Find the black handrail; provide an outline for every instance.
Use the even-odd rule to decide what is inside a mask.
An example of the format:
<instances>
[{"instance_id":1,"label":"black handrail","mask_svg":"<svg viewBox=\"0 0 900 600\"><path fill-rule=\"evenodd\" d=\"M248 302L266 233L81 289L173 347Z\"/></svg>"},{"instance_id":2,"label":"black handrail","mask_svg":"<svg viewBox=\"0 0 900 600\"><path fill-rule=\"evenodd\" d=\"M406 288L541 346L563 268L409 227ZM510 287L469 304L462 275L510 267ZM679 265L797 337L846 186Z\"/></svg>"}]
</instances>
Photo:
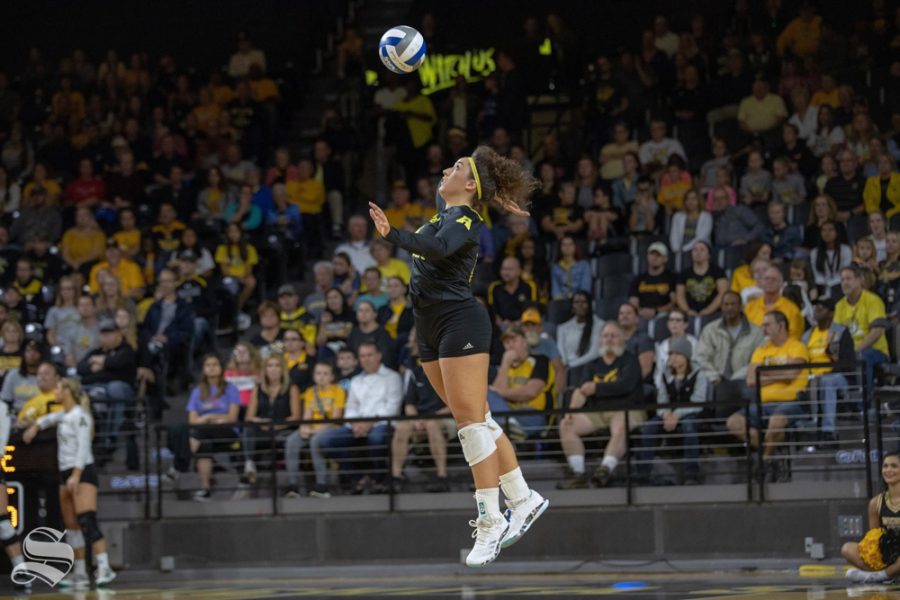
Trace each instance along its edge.
<instances>
[{"instance_id":1,"label":"black handrail","mask_svg":"<svg viewBox=\"0 0 900 600\"><path fill-rule=\"evenodd\" d=\"M509 419L525 415L562 416L569 414L615 411L624 411L626 431L630 431L630 410L653 411L662 408L669 409L708 406L744 408L749 415L750 402L755 402L761 416L762 408L759 381L761 372L800 369L806 371L811 369L828 367L846 372L855 371L862 382L866 454L867 486L870 496L872 492L869 417L869 403L865 396L868 392L865 380L864 363L857 361L853 363L814 363L759 366L756 371L757 385L755 394L751 398L725 399L718 398L712 402L701 403L687 402L651 403L628 401L604 401L597 405L578 408L549 408L544 410L526 409L491 413L502 424L505 431L509 432ZM764 438L761 433L758 442L757 453L753 452L750 443L750 418L745 420L745 459L747 466L747 501L765 502L765 473L762 468L763 460ZM385 421L390 425L396 422L419 420L440 420L451 418L448 414L416 415L400 415L386 416L306 420L302 419L286 421L278 424L292 429L301 425L342 425L359 422ZM277 460L275 437L277 432L270 423L234 422L234 427L268 431L266 436L270 443L270 455L273 467ZM632 505L634 480L633 473L631 436L626 434L625 480L627 505ZM396 510L395 488L391 468L393 457L392 443L387 443L388 472L386 477L389 511ZM162 499L161 460L157 460L157 505L156 518L161 519L163 514ZM277 471L273 468L272 482L272 514L276 516L279 512L279 490ZM161 445L161 435L169 426L155 424L157 456ZM223 424L197 424L190 427L199 429L221 427ZM755 482L753 475L754 461L758 465ZM880 415L877 415L880 450ZM758 493L754 500L754 483L758 484ZM149 461L145 470L149 473Z\"/></svg>"}]
</instances>

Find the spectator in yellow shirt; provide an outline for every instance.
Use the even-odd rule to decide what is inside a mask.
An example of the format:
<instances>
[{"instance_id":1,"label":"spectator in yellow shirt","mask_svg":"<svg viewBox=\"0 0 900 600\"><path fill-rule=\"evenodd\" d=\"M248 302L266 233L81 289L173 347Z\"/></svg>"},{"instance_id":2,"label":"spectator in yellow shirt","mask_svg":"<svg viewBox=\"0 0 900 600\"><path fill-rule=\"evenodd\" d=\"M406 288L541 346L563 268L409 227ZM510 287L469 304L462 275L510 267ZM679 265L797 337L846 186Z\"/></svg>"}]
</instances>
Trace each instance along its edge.
<instances>
[{"instance_id":1,"label":"spectator in yellow shirt","mask_svg":"<svg viewBox=\"0 0 900 600\"><path fill-rule=\"evenodd\" d=\"M840 99L838 86L834 75L830 73L823 73L821 80L821 89L815 92L810 99L811 106L819 106L825 104L829 105L833 109L840 107Z\"/></svg>"},{"instance_id":2,"label":"spectator in yellow shirt","mask_svg":"<svg viewBox=\"0 0 900 600\"><path fill-rule=\"evenodd\" d=\"M64 233L59 247L64 261L76 272L81 272L82 277L89 272L90 267L103 256L106 245L106 237L94 218L91 210L85 207L76 209L75 225Z\"/></svg>"},{"instance_id":3,"label":"spectator in yellow shirt","mask_svg":"<svg viewBox=\"0 0 900 600\"><path fill-rule=\"evenodd\" d=\"M99 291L98 273L103 270L107 270L119 280L123 294L137 300L143 298L145 290L145 284L141 268L133 261L124 256L115 238L108 238L106 249L106 260L98 263L91 269L89 279L89 286L91 293L96 295Z\"/></svg>"},{"instance_id":4,"label":"spectator in yellow shirt","mask_svg":"<svg viewBox=\"0 0 900 600\"><path fill-rule=\"evenodd\" d=\"M787 110L783 100L780 96L770 93L769 83L764 79L758 79L753 83L752 94L741 101L738 111L738 122L741 129L752 134L759 134L771 131L780 126L787 118Z\"/></svg>"},{"instance_id":5,"label":"spectator in yellow shirt","mask_svg":"<svg viewBox=\"0 0 900 600\"><path fill-rule=\"evenodd\" d=\"M761 329L768 339L752 355L745 382L752 390L761 385L759 392L762 404L762 416L756 402L751 403L748 416L746 409L742 409L729 417L726 425L733 436L755 448L760 445L760 429L766 428L763 454L766 472L773 481L778 481L780 468L773 456L784 437L784 431L799 419L807 414L807 409L798 399L798 394L806 389L808 376L807 370L800 368L768 370L757 373L760 366L801 365L810 362L807 346L791 336L788 319L780 310L766 312ZM746 439L747 418L750 422L750 440Z\"/></svg>"},{"instance_id":6,"label":"spectator in yellow shirt","mask_svg":"<svg viewBox=\"0 0 900 600\"><path fill-rule=\"evenodd\" d=\"M776 43L776 49L779 56L784 56L789 53L801 58L815 56L819 50L822 34L822 17L815 14L815 9L811 3L804 3L800 9L799 16L791 21L779 36Z\"/></svg>"},{"instance_id":7,"label":"spectator in yellow shirt","mask_svg":"<svg viewBox=\"0 0 900 600\"><path fill-rule=\"evenodd\" d=\"M227 243L219 245L215 254L215 261L219 266L223 277L230 277L240 283L233 292L238 292L238 309L243 308L246 303L252 295L256 286L256 280L253 273L255 265L259 263L258 254L256 248L245 240L241 226L236 223L230 223L226 231Z\"/></svg>"},{"instance_id":8,"label":"spectator in yellow shirt","mask_svg":"<svg viewBox=\"0 0 900 600\"><path fill-rule=\"evenodd\" d=\"M322 235L322 212L326 194L323 181L314 177L315 169L312 160L305 158L300 160L297 166L297 178L286 182L286 189L289 201L299 207L302 217L307 256L314 258L320 258L323 244Z\"/></svg>"},{"instance_id":9,"label":"spectator in yellow shirt","mask_svg":"<svg viewBox=\"0 0 900 600\"><path fill-rule=\"evenodd\" d=\"M760 284L763 294L747 302L744 309L745 315L750 322L761 327L767 314L775 310L784 315L789 324L788 331L789 337L794 340L799 340L806 329L805 320L799 308L794 302L782 295L784 280L780 270L776 267L771 266L762 274Z\"/></svg>"},{"instance_id":10,"label":"spectator in yellow shirt","mask_svg":"<svg viewBox=\"0 0 900 600\"><path fill-rule=\"evenodd\" d=\"M684 194L692 188L692 178L684 160L678 154L673 154L668 159L665 173L661 179L658 195L658 203L665 208L668 214L682 209Z\"/></svg>"},{"instance_id":11,"label":"spectator in yellow shirt","mask_svg":"<svg viewBox=\"0 0 900 600\"><path fill-rule=\"evenodd\" d=\"M137 256L141 249L142 233L137 227L136 215L131 208L123 208L119 213L119 223L120 229L112 235L127 258L133 258Z\"/></svg>"},{"instance_id":12,"label":"spectator in yellow shirt","mask_svg":"<svg viewBox=\"0 0 900 600\"><path fill-rule=\"evenodd\" d=\"M400 178L393 183L391 191L391 200L389 205L384 211L387 218L391 226L397 229L404 229L407 225L408 219L421 219L423 216L423 209L420 203L410 200L410 192L405 181Z\"/></svg>"},{"instance_id":13,"label":"spectator in yellow shirt","mask_svg":"<svg viewBox=\"0 0 900 600\"><path fill-rule=\"evenodd\" d=\"M337 426L331 423L302 425L288 437L285 446L285 461L289 482L286 497L299 497L299 455L304 445L315 449L312 453L316 482L316 486L310 495L321 497L328 497L327 486L328 464L319 448L322 433ZM346 391L335 383L335 367L329 362L322 361L316 363L313 372L314 384L303 393L304 421L313 421L342 418L346 403Z\"/></svg>"},{"instance_id":14,"label":"spectator in yellow shirt","mask_svg":"<svg viewBox=\"0 0 900 600\"><path fill-rule=\"evenodd\" d=\"M398 277L403 280L404 284L408 286L411 274L410 269L406 262L396 258L392 258L393 244L382 239L378 239L371 243L370 250L383 279L387 280L392 277Z\"/></svg>"},{"instance_id":15,"label":"spectator in yellow shirt","mask_svg":"<svg viewBox=\"0 0 900 600\"><path fill-rule=\"evenodd\" d=\"M420 149L426 146L433 138L433 128L437 121L436 111L430 98L422 94L416 78L408 78L407 83L407 99L395 104L392 109L405 117L413 148ZM407 173L409 177L414 173Z\"/></svg>"},{"instance_id":16,"label":"spectator in yellow shirt","mask_svg":"<svg viewBox=\"0 0 900 600\"><path fill-rule=\"evenodd\" d=\"M198 100L197 105L193 108L192 113L196 122L197 129L211 135L216 132L218 123L221 115L221 107L215 100L211 87L206 86L201 88L198 93Z\"/></svg>"},{"instance_id":17,"label":"spectator in yellow shirt","mask_svg":"<svg viewBox=\"0 0 900 600\"><path fill-rule=\"evenodd\" d=\"M889 219L900 212L900 172L896 171L890 155L885 153L878 158L877 164L878 172L867 179L863 192L863 198L867 214L878 211L882 212L887 219Z\"/></svg>"},{"instance_id":18,"label":"spectator in yellow shirt","mask_svg":"<svg viewBox=\"0 0 900 600\"><path fill-rule=\"evenodd\" d=\"M276 82L272 79L265 76L261 67L257 63L250 66L249 77L249 84L252 98L257 102L276 102L280 100L279 90Z\"/></svg>"},{"instance_id":19,"label":"spectator in yellow shirt","mask_svg":"<svg viewBox=\"0 0 900 600\"><path fill-rule=\"evenodd\" d=\"M46 192L49 204L56 206L58 201L62 194L62 189L60 185L56 180L49 177L49 173L45 164L38 162L33 166L32 179L23 187L21 200L23 204L27 204L33 192L37 188L41 188Z\"/></svg>"},{"instance_id":20,"label":"spectator in yellow shirt","mask_svg":"<svg viewBox=\"0 0 900 600\"><path fill-rule=\"evenodd\" d=\"M839 300L835 308L834 322L847 327L854 341L854 348L861 360L865 362L868 387L871 391L875 365L888 362L888 345L884 334L887 326L885 307L881 297L863 288L863 273L857 265L850 265L843 268L840 273L841 287L844 297Z\"/></svg>"}]
</instances>

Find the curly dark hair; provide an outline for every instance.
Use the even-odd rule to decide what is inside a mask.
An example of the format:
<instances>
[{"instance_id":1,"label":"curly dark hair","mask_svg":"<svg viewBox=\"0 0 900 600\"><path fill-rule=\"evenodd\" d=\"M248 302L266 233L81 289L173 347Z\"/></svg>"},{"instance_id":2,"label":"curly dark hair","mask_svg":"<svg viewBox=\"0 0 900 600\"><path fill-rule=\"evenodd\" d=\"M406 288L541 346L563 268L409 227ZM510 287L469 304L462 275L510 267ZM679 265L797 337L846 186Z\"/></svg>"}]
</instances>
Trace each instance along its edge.
<instances>
[{"instance_id":1,"label":"curly dark hair","mask_svg":"<svg viewBox=\"0 0 900 600\"><path fill-rule=\"evenodd\" d=\"M472 154L479 176L482 192L481 199L475 198L475 207L477 211L479 202L487 204L494 203L499 207L504 209L513 204L525 209L532 193L539 185L536 179L515 161L501 156L491 148L487 146L478 146Z\"/></svg>"}]
</instances>

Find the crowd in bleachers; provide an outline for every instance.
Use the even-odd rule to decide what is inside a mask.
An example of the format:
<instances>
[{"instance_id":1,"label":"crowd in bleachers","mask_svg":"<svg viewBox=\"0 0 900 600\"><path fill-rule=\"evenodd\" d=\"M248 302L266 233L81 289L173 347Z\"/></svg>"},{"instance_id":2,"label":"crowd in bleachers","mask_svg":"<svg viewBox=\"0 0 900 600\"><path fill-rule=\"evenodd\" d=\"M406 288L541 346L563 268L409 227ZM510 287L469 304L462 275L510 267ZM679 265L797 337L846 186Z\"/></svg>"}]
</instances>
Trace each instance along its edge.
<instances>
[{"instance_id":1,"label":"crowd in bleachers","mask_svg":"<svg viewBox=\"0 0 900 600\"><path fill-rule=\"evenodd\" d=\"M561 487L608 486L625 454L629 428L647 457L663 432L678 432L685 448L684 482L697 484L696 421L722 396L762 396L763 410L722 415L734 436L765 448L767 471L778 477L777 450L787 428L806 413L796 399L809 378L803 368L755 375L758 365L863 361L871 384L877 365L892 360L885 334L900 302L900 108L891 90L900 76L900 15L876 0L852 32L818 14L812 4L788 9L775 0L758 9L737 1L726 22L711 24L698 15L678 34L658 15L632 47L588 57L570 51L571 32L557 15L525 21L540 43L497 52L497 72L475 86L461 78L450 92L423 96L414 77L401 79L381 71L379 88L368 88L364 70L375 62L352 27L337 47L340 102L325 111L315 140L287 146L278 83L266 75L265 53L242 34L224 70L203 76L181 70L170 56L121 58L111 49L98 65L78 50L53 65L34 47L18 74L0 74L0 314L2 398L22 426L53 409L50 380L67 371L82 378L98 415L98 463L109 461L137 397L146 395L152 416L163 416L173 395L191 389L184 426L171 429L172 482L195 462L202 483L195 499L211 498L212 456L224 450L242 455L244 486L254 485L265 442L283 445L292 496L308 487L299 476L301 451L311 455L315 483L308 493L328 496L330 459L346 462L346 448L362 447L369 467L348 484L355 492L404 488L404 461L412 437L427 439L437 468L431 490L447 490L447 423L438 419L389 424L390 416L447 413L419 366L408 286L410 256L372 235L363 200L379 199L392 226L414 230L435 214L435 194L444 168L482 142L533 171L539 182L528 219L487 209L473 289L488 307L495 324L489 404L493 411L532 410L508 421L511 436L521 441L547 431L546 408L587 406L598 410L567 415L557 425L571 475ZM530 148L527 97L544 91L551 80L567 92L574 125L549 132ZM841 374L820 371L823 443L837 441L834 417ZM581 439L601 429L610 433L600 465L589 475ZM421 27L429 43L440 45L440 25L427 15ZM300 419L361 419L345 425L285 424ZM644 411L641 403L695 403L697 407ZM635 403L630 412L602 410L605 401Z\"/></svg>"}]
</instances>

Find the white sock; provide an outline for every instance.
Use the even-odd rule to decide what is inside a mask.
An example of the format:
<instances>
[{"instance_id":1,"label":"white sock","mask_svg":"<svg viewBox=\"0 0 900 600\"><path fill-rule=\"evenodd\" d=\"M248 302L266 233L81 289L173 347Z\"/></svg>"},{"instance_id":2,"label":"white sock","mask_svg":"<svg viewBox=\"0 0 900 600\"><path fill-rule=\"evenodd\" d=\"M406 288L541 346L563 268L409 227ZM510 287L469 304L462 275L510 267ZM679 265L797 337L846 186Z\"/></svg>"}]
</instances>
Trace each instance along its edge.
<instances>
[{"instance_id":1,"label":"white sock","mask_svg":"<svg viewBox=\"0 0 900 600\"><path fill-rule=\"evenodd\" d=\"M602 461L601 465L607 467L607 468L611 474L614 471L619 462L619 460L613 456L609 455L605 455Z\"/></svg>"},{"instance_id":2,"label":"white sock","mask_svg":"<svg viewBox=\"0 0 900 600\"><path fill-rule=\"evenodd\" d=\"M585 455L570 455L567 459L569 465L573 472L574 473L579 475L584 474L585 468Z\"/></svg>"},{"instance_id":3,"label":"white sock","mask_svg":"<svg viewBox=\"0 0 900 600\"><path fill-rule=\"evenodd\" d=\"M520 467L500 476L500 486L507 500L511 504L517 504L527 499L530 493L530 489L524 478Z\"/></svg>"},{"instance_id":4,"label":"white sock","mask_svg":"<svg viewBox=\"0 0 900 600\"><path fill-rule=\"evenodd\" d=\"M98 567L102 569L108 569L110 568L108 555L105 551L104 553L97 553L96 558Z\"/></svg>"},{"instance_id":5,"label":"white sock","mask_svg":"<svg viewBox=\"0 0 900 600\"><path fill-rule=\"evenodd\" d=\"M74 564L74 573L77 575L86 575L85 563L84 559L75 559Z\"/></svg>"},{"instance_id":6,"label":"white sock","mask_svg":"<svg viewBox=\"0 0 900 600\"><path fill-rule=\"evenodd\" d=\"M22 554L11 557L10 560L13 567L14 567L24 562L24 561Z\"/></svg>"},{"instance_id":7,"label":"white sock","mask_svg":"<svg viewBox=\"0 0 900 600\"><path fill-rule=\"evenodd\" d=\"M499 508L499 487L491 488L477 489L475 493L475 497L479 518L489 517L487 518L503 518Z\"/></svg>"}]
</instances>

